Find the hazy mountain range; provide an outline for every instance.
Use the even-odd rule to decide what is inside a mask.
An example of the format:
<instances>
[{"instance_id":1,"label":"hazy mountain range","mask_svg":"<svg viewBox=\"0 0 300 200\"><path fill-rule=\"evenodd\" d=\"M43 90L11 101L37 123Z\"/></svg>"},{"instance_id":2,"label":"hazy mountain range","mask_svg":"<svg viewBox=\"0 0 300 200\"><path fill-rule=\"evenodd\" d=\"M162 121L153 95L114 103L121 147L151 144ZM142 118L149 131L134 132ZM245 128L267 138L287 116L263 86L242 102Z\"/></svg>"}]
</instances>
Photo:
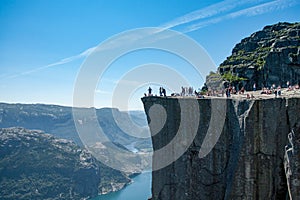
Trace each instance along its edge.
<instances>
[{"instance_id":1,"label":"hazy mountain range","mask_svg":"<svg viewBox=\"0 0 300 200\"><path fill-rule=\"evenodd\" d=\"M141 111L134 111L130 112L130 121L126 112L122 112L117 109L108 108L96 109L96 114L98 123L107 137L110 141L100 141L100 145L108 147L111 145L115 145L126 152L135 151L126 157L113 153L107 148L98 148L98 145L91 147L93 152L100 155L101 159L108 160L113 157L117 158L118 164L122 165L126 173L113 169L98 161L85 146L81 141L76 129L74 121L71 107L67 107L54 105L32 104L14 104L0 103L0 196L4 199L79 199L96 196L100 194L116 191L122 188L130 182L130 176L140 172L143 167L149 165L150 161L139 156L140 153L149 152L152 148L150 138L138 138L125 131L134 130L132 126L132 121L139 126L147 125L145 114Z\"/></svg>"},{"instance_id":2,"label":"hazy mountain range","mask_svg":"<svg viewBox=\"0 0 300 200\"><path fill-rule=\"evenodd\" d=\"M52 134L57 137L71 140L80 145L83 145L78 135L73 119L71 107L67 107L55 105L33 104L12 104L0 103L0 128L17 127L23 127L29 129L43 130L44 132ZM127 113L114 108L103 108L99 109L96 109L96 113L99 124L108 138L114 143L119 144L125 147L133 143L134 141L136 149L147 149L152 148L150 138L146 139L134 137L124 132L118 125L114 118L123 119L122 126L132 124L123 120L127 120ZM141 111L132 111L130 114L132 120L139 125L146 126L147 124L145 113ZM132 127L125 127L129 131Z\"/></svg>"}]
</instances>

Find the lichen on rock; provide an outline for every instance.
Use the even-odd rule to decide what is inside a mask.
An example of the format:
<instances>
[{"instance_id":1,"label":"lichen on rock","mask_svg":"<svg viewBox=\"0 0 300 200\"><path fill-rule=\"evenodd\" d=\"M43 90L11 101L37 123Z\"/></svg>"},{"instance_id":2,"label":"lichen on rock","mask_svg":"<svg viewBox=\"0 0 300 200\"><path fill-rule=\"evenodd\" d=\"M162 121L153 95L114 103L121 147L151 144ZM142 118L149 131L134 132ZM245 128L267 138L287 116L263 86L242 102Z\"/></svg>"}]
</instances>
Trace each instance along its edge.
<instances>
[{"instance_id":1,"label":"lichen on rock","mask_svg":"<svg viewBox=\"0 0 300 200\"><path fill-rule=\"evenodd\" d=\"M252 34L248 37L243 39L233 48L232 53L223 63L221 63L216 73L208 75L206 79L206 83L208 87L214 90L218 90L222 89L223 84L226 79L219 79L211 78L217 76L222 77L225 73L229 73L233 75L245 79L242 81L237 81L232 83L238 88L244 87L247 90L251 90L254 83L256 84L258 89L265 87L270 87L274 84L278 86L285 86L288 81L292 84L299 84L300 78L300 23L278 23L278 24L267 26L261 30Z\"/></svg>"}]
</instances>

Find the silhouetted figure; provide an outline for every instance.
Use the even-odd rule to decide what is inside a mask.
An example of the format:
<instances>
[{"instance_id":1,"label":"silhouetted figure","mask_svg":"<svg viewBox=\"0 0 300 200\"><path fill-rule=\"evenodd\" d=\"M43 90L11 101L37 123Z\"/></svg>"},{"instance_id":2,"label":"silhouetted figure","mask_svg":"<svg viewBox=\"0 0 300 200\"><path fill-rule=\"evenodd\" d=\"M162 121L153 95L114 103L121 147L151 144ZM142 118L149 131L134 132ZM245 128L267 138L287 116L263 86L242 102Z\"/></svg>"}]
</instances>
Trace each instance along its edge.
<instances>
[{"instance_id":1,"label":"silhouetted figure","mask_svg":"<svg viewBox=\"0 0 300 200\"><path fill-rule=\"evenodd\" d=\"M163 87L162 89L162 92L164 97L166 97L166 91Z\"/></svg>"},{"instance_id":2,"label":"silhouetted figure","mask_svg":"<svg viewBox=\"0 0 300 200\"><path fill-rule=\"evenodd\" d=\"M163 90L161 86L159 89L159 92L160 96L163 96Z\"/></svg>"},{"instance_id":3,"label":"silhouetted figure","mask_svg":"<svg viewBox=\"0 0 300 200\"><path fill-rule=\"evenodd\" d=\"M180 88L182 89L181 96L185 96L185 88L183 87Z\"/></svg>"},{"instance_id":4,"label":"silhouetted figure","mask_svg":"<svg viewBox=\"0 0 300 200\"><path fill-rule=\"evenodd\" d=\"M201 89L201 91L208 91L208 87L206 83L204 83L204 85Z\"/></svg>"},{"instance_id":5,"label":"silhouetted figure","mask_svg":"<svg viewBox=\"0 0 300 200\"><path fill-rule=\"evenodd\" d=\"M150 86L148 89L148 96L152 96L152 88Z\"/></svg>"},{"instance_id":6,"label":"silhouetted figure","mask_svg":"<svg viewBox=\"0 0 300 200\"><path fill-rule=\"evenodd\" d=\"M191 96L192 96L193 92L193 87L188 87L188 95Z\"/></svg>"},{"instance_id":7,"label":"silhouetted figure","mask_svg":"<svg viewBox=\"0 0 300 200\"><path fill-rule=\"evenodd\" d=\"M243 86L240 91L240 94L244 94L245 90Z\"/></svg>"}]
</instances>

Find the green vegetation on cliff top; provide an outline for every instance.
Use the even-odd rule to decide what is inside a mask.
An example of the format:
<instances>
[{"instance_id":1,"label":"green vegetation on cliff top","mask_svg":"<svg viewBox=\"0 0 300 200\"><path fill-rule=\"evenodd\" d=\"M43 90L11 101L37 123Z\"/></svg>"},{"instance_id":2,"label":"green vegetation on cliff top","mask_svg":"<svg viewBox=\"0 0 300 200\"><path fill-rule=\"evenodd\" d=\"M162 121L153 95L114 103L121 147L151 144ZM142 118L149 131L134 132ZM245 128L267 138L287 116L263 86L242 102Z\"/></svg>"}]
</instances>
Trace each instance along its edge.
<instances>
[{"instance_id":1,"label":"green vegetation on cliff top","mask_svg":"<svg viewBox=\"0 0 300 200\"><path fill-rule=\"evenodd\" d=\"M264 27L262 30L258 31L243 39L233 48L232 53L223 63L221 63L216 73L210 73L207 77L206 83L211 86L220 85L212 82L220 81L220 80L232 82L235 81L239 82L246 81L244 84L249 90L251 84L256 83L260 86L261 85L267 86L274 83L278 85L282 84L287 81L297 83L299 78L300 54L299 56L300 48L300 23L288 23L284 22Z\"/></svg>"}]
</instances>

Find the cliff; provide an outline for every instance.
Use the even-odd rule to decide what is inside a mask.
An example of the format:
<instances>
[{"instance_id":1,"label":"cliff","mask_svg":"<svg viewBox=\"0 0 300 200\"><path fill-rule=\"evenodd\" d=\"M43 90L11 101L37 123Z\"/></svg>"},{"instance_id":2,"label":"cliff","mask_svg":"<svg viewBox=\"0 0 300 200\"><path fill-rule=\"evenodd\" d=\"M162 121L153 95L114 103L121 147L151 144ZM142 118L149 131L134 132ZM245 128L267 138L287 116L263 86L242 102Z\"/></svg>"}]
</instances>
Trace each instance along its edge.
<instances>
[{"instance_id":1,"label":"cliff","mask_svg":"<svg viewBox=\"0 0 300 200\"><path fill-rule=\"evenodd\" d=\"M23 128L4 128L0 130L0 198L3 199L85 199L90 197L94 197L100 194L118 190L122 188L131 181L129 178L121 172L108 167L98 161L86 150L82 149L69 140L59 139L39 131L28 130Z\"/></svg>"},{"instance_id":2,"label":"cliff","mask_svg":"<svg viewBox=\"0 0 300 200\"><path fill-rule=\"evenodd\" d=\"M299 84L300 78L300 23L287 23L285 22L267 26L245 38L233 48L232 53L223 63L221 63L216 73L212 73L206 77L206 83L209 88L220 90L223 87L224 81L232 82L238 89L244 86L246 90L251 90L255 82L258 88L267 87L271 87L272 84L285 86L288 80L291 85Z\"/></svg>"},{"instance_id":3,"label":"cliff","mask_svg":"<svg viewBox=\"0 0 300 200\"><path fill-rule=\"evenodd\" d=\"M290 195L290 199L300 199L300 175L299 171L300 155L299 149L300 121L300 98L292 98L246 99L228 99L218 98L206 99L178 98L144 97L142 99L152 135L152 141L154 150L153 159L152 188L152 200L161 200L228 199L287 199ZM177 144L171 143L179 138Z\"/></svg>"}]
</instances>

